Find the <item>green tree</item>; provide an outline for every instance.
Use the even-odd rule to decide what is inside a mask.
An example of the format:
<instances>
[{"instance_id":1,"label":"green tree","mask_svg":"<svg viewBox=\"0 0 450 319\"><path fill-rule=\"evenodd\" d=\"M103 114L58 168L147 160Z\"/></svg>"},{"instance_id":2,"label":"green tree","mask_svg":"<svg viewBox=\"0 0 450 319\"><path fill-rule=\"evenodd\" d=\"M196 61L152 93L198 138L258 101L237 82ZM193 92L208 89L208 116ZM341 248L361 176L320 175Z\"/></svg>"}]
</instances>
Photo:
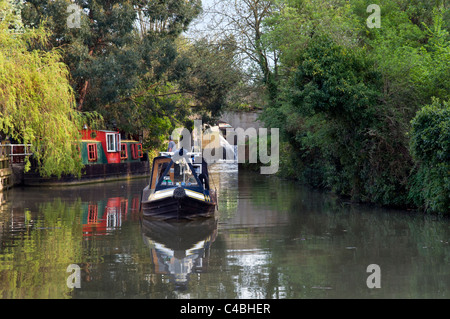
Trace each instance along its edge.
<instances>
[{"instance_id":1,"label":"green tree","mask_svg":"<svg viewBox=\"0 0 450 319\"><path fill-rule=\"evenodd\" d=\"M51 32L52 46L64 48L65 62L69 65L73 79L73 84L77 99L78 109L95 109L97 105L103 106L117 102L139 84L142 77L151 77L157 80L171 64L174 60L176 51L173 41L200 11L199 1L188 1L184 2L169 0L156 2L145 0L115 0L75 1L82 10L80 28L72 28L66 23L70 14L67 9L73 1L67 0L46 1L36 0L27 0L23 12L25 24L31 26L46 21Z\"/></svg>"},{"instance_id":2,"label":"green tree","mask_svg":"<svg viewBox=\"0 0 450 319\"><path fill-rule=\"evenodd\" d=\"M12 18L6 16L0 23L0 131L5 134L22 143L32 144L32 151L37 162L39 172L44 176L67 174L80 174L82 165L77 150L77 143L80 138L78 129L92 116L88 114L82 114L76 111L74 94L69 82L69 71L66 66L61 60L62 56L60 50L48 50L30 49L30 45L46 47L48 43L49 32L41 26L33 30L27 29L22 33L11 32L9 22ZM2 8L8 8L9 4L3 0L0 4ZM30 162L26 163L26 170L30 169Z\"/></svg>"},{"instance_id":3,"label":"green tree","mask_svg":"<svg viewBox=\"0 0 450 319\"><path fill-rule=\"evenodd\" d=\"M240 67L235 58L237 49L236 43L233 38L227 38L214 41L203 38L194 40L180 39L179 44L179 59L173 74L178 74L178 81L180 90L186 93L190 96L192 105L194 112L202 116L203 122L209 122L218 117L221 113L232 101L229 100L229 94L232 89L236 87L238 83L243 77Z\"/></svg>"},{"instance_id":4,"label":"green tree","mask_svg":"<svg viewBox=\"0 0 450 319\"><path fill-rule=\"evenodd\" d=\"M385 204L394 204L405 190L397 180L406 172L393 169L386 172L386 165L396 157L394 149L390 150L386 148L385 112L380 105L381 74L374 69L372 61L366 57L362 49L349 50L325 37L316 36L300 57L301 62L286 95L287 102L276 110L284 114L284 123L281 123L299 159L303 164L302 180L309 179L311 174L317 176L313 182L330 188L339 194L352 196L354 200L375 201Z\"/></svg>"},{"instance_id":5,"label":"green tree","mask_svg":"<svg viewBox=\"0 0 450 319\"><path fill-rule=\"evenodd\" d=\"M411 136L411 148L417 163L417 172L413 177L411 182L412 186L410 196L418 206L425 210L443 213L450 213L450 101L441 101L435 98L433 103L424 107L420 110L412 121Z\"/></svg>"},{"instance_id":6,"label":"green tree","mask_svg":"<svg viewBox=\"0 0 450 319\"><path fill-rule=\"evenodd\" d=\"M277 85L282 93L264 109L263 119L267 125L280 128L284 138L284 147L291 151L281 155L282 171L289 171L296 177L315 186L327 187L343 195L349 195L354 199L379 203L384 205L407 206L411 203L409 193L410 182L414 177L414 160L410 152L409 133L411 126L410 121L421 107L432 102L433 96L447 101L450 91L448 79L449 61L448 9L442 1L414 1L414 8L408 7L406 1L380 0L381 14L381 28L370 29L366 25L368 0L340 1L281 0L277 2L278 9L265 20L270 30L265 36L280 53L279 77ZM426 15L421 17L416 14L424 10Z\"/></svg>"},{"instance_id":7,"label":"green tree","mask_svg":"<svg viewBox=\"0 0 450 319\"><path fill-rule=\"evenodd\" d=\"M139 64L140 51L133 47L133 24L135 20L135 12L132 1L105 1L101 0L85 1L55 0L57 1L26 0L22 15L25 25L30 27L45 22L51 33L50 39L52 47L64 49L64 62L69 66L72 77L72 83L76 96L78 110L95 110L97 104L104 105L115 101L129 89L134 87L138 80L138 74L144 70ZM72 27L67 23L70 13L67 8L75 2L82 10L80 28Z\"/></svg>"},{"instance_id":8,"label":"green tree","mask_svg":"<svg viewBox=\"0 0 450 319\"><path fill-rule=\"evenodd\" d=\"M198 50L191 51L192 56L182 55L184 46L190 50L191 45L178 40L182 32L186 31L190 23L201 11L201 0L182 1L174 0L151 1L147 0L115 0L75 1L81 8L81 28L70 28L67 24L69 0L27 0L23 14L25 24L31 26L45 20L51 31L52 46L64 49L64 60L69 66L78 109L98 111L104 117L106 126L110 128L118 128L124 133L132 135L145 131L145 146L149 148L159 148L170 131L177 125L190 125L189 115L196 112L216 115L223 106L229 85L225 85L218 75L227 64L212 63L208 66L200 60L206 56Z\"/></svg>"}]
</instances>

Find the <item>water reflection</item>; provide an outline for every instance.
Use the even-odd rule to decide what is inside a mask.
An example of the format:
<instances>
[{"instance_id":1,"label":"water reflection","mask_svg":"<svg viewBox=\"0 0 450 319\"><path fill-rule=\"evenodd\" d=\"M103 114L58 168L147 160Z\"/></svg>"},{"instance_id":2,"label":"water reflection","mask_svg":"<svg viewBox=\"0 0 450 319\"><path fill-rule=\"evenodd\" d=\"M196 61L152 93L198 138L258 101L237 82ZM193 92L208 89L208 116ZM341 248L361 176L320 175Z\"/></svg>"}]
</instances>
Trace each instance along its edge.
<instances>
[{"instance_id":1,"label":"water reflection","mask_svg":"<svg viewBox=\"0 0 450 319\"><path fill-rule=\"evenodd\" d=\"M144 218L142 221L142 229L144 242L149 247L155 273L158 274L169 274L172 282L174 282L176 289L186 290L189 279L190 273L202 273L207 270L211 244L215 241L217 234L217 221L213 218L189 221L160 221L148 220Z\"/></svg>"},{"instance_id":2,"label":"water reflection","mask_svg":"<svg viewBox=\"0 0 450 319\"><path fill-rule=\"evenodd\" d=\"M133 194L130 198L120 197L114 197L96 202L91 201L83 204L83 214L82 218L83 230L83 237L89 237L95 235L105 235L115 230L120 229L122 222L127 220L127 218L137 219L139 214L140 204L140 196L137 194Z\"/></svg>"},{"instance_id":3,"label":"water reflection","mask_svg":"<svg viewBox=\"0 0 450 319\"><path fill-rule=\"evenodd\" d=\"M109 253L117 237L129 223L139 223L140 190L145 181L130 183L125 182L62 188L16 188L9 191L0 210L0 298L65 298L77 296L74 292L67 287L66 282L68 274L66 270L69 265L76 264L82 268L82 282L87 289L90 283L98 284L100 278L107 277L98 272ZM129 254L130 250L117 244L113 255L122 262ZM124 244L133 237L127 235L128 239L118 241ZM101 238L110 238L106 242Z\"/></svg>"},{"instance_id":4,"label":"water reflection","mask_svg":"<svg viewBox=\"0 0 450 319\"><path fill-rule=\"evenodd\" d=\"M211 167L211 180L219 195L219 209L215 219L182 223L142 220L139 210L140 194L147 180L98 184L60 189L30 188L9 190L0 207L0 298L323 298L450 298L450 220L446 218L345 203L329 194L309 190L290 181L241 171L229 163ZM81 266L81 289L69 289L65 283L69 274L65 271L70 263ZM368 264L378 264L381 268L381 289L369 289L366 284Z\"/></svg>"}]
</instances>

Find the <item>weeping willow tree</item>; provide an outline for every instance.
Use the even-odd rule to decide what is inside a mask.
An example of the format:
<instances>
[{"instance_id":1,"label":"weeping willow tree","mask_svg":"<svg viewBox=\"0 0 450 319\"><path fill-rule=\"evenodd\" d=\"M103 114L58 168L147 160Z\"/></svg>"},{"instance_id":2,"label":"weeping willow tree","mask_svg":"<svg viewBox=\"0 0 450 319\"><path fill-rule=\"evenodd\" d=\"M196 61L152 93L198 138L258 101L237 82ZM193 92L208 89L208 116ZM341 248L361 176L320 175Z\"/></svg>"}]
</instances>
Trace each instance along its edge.
<instances>
[{"instance_id":1,"label":"weeping willow tree","mask_svg":"<svg viewBox=\"0 0 450 319\"><path fill-rule=\"evenodd\" d=\"M96 114L79 113L76 109L74 93L69 82L69 72L67 66L61 62L61 51L55 50L45 50L49 34L43 26L35 29L27 29L17 32L14 26L18 16L14 11L11 2L7 0L0 0L0 132L22 143L32 145L33 158L36 162L37 169L42 176L72 174L80 176L82 164L79 154L80 136L79 130L86 121L94 119ZM30 170L31 165L28 159L25 166L26 171Z\"/></svg>"}]
</instances>

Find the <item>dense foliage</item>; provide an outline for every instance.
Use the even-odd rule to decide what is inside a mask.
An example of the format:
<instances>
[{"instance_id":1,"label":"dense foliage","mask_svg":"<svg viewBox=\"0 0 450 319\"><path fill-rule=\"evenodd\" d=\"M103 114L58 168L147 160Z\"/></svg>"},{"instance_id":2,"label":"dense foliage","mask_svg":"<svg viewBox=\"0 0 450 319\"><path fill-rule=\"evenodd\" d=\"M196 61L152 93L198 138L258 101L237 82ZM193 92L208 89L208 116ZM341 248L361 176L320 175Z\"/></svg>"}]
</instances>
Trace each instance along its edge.
<instances>
[{"instance_id":1,"label":"dense foliage","mask_svg":"<svg viewBox=\"0 0 450 319\"><path fill-rule=\"evenodd\" d=\"M412 182L411 195L417 206L434 211L439 211L446 212L450 211L450 101L444 101L434 100L432 104L423 107L417 114L412 122L411 146L413 154L417 162L417 171Z\"/></svg>"},{"instance_id":2,"label":"dense foliage","mask_svg":"<svg viewBox=\"0 0 450 319\"><path fill-rule=\"evenodd\" d=\"M449 117L447 103L438 112L435 99L448 100L450 93L450 36L450 11L442 1L405 1L381 0L377 2L381 8L381 28L368 28L366 22L369 15L366 10L372 1L334 1L284 0L275 2L279 8L265 21L266 34L271 50L278 50L281 62L277 66L278 79L275 84L267 87L268 106L264 109L263 119L267 125L280 128L283 135L280 171L286 176L293 177L317 187L327 188L356 201L363 201L398 207L419 207L432 211L449 213L449 157L442 155L449 140L448 132L444 129ZM433 160L421 153L424 147L433 155ZM435 106L421 109L427 103ZM439 119L430 120L439 113ZM435 148L429 147L432 140Z\"/></svg>"},{"instance_id":3,"label":"dense foliage","mask_svg":"<svg viewBox=\"0 0 450 319\"><path fill-rule=\"evenodd\" d=\"M19 32L10 21L20 21L11 9L6 1L0 1L0 6L5 14L0 22L0 132L19 142L32 145L31 149L38 164L40 173L45 176L67 173L81 174L81 162L77 150L77 143L80 139L79 129L95 114L81 114L75 108L75 98L69 82L69 70L61 61L61 52L57 50L29 50L30 45L44 47L48 44L48 34L43 27ZM29 169L29 161L25 169Z\"/></svg>"},{"instance_id":4,"label":"dense foliage","mask_svg":"<svg viewBox=\"0 0 450 319\"><path fill-rule=\"evenodd\" d=\"M53 48L61 48L63 52L63 59L70 69L71 83L74 90L78 109L84 111L96 111L102 115L105 121L105 128L118 129L124 134L136 137L141 133L146 149L159 149L169 134L178 125L189 127L193 125L189 118L193 113L203 115L205 120L216 117L222 111L227 91L236 83L224 72L221 77L214 75L221 68L235 72L236 68L230 67L233 62L233 57L224 60L219 58L228 55L230 46L225 47L219 43L213 48L202 40L182 41L182 34L201 11L201 0L180 1L168 0L159 1L141 0L98 0L92 1L72 0L25 0L22 14L24 25L29 28L44 22L51 32L51 44ZM80 27L72 27L67 23L74 13L67 8L75 3L80 9ZM218 57L213 64L207 65L214 55ZM210 71L212 65L216 68L214 72ZM234 72L232 79L238 78Z\"/></svg>"}]
</instances>

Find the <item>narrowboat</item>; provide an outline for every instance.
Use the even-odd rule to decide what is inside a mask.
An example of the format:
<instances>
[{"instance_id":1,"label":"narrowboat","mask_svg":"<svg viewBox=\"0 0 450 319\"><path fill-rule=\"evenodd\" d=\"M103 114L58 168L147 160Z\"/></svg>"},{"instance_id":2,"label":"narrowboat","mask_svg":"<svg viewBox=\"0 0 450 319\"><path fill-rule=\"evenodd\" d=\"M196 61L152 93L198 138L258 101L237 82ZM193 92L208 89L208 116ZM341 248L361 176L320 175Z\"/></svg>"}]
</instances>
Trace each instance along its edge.
<instances>
[{"instance_id":1,"label":"narrowboat","mask_svg":"<svg viewBox=\"0 0 450 319\"><path fill-rule=\"evenodd\" d=\"M144 218L151 218L167 220L175 219L176 220L186 219L207 218L213 216L215 212L217 204L216 191L211 189L209 181L208 167L206 161L201 157L201 153L188 153L185 149L181 149L175 152L162 152L160 156L154 159L153 163L151 176L149 184L144 189L142 194L141 207Z\"/></svg>"},{"instance_id":2,"label":"narrowboat","mask_svg":"<svg viewBox=\"0 0 450 319\"><path fill-rule=\"evenodd\" d=\"M107 130L95 130L85 129L81 131L82 138L80 148L80 155L84 166L81 177L70 175L64 175L59 178L55 177L42 178L33 166L33 157L29 158L32 164L32 170L24 174L22 184L29 186L51 185L64 185L81 184L133 178L142 177L148 177L150 172L150 167L147 154L143 150L142 145L139 141L131 140L122 140L120 132Z\"/></svg>"}]
</instances>

